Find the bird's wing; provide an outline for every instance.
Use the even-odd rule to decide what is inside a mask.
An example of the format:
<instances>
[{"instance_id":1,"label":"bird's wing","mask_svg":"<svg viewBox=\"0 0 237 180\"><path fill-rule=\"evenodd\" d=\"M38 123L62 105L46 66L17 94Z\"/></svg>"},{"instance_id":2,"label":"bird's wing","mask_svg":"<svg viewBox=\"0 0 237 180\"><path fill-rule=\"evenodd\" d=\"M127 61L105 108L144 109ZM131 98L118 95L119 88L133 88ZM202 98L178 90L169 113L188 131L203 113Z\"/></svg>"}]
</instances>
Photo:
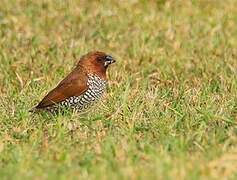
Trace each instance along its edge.
<instances>
[{"instance_id":1,"label":"bird's wing","mask_svg":"<svg viewBox=\"0 0 237 180\"><path fill-rule=\"evenodd\" d=\"M86 74L82 71L79 70L81 69L74 69L68 76L59 83L57 87L50 91L36 107L38 109L47 107L60 102L72 96L78 96L80 95L88 89L87 82L88 78Z\"/></svg>"}]
</instances>

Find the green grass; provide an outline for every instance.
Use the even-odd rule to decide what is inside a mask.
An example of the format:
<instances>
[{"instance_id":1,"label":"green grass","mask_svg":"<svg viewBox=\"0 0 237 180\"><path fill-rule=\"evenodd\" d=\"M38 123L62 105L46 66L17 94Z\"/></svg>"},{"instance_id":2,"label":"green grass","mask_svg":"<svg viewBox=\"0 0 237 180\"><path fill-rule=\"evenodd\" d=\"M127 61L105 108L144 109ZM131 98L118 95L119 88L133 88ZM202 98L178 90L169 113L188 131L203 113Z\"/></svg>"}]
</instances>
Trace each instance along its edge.
<instances>
[{"instance_id":1,"label":"green grass","mask_svg":"<svg viewBox=\"0 0 237 180\"><path fill-rule=\"evenodd\" d=\"M134 0L128 1L66 1L57 1L1 0L0 11L0 179L7 179L148 179L237 179L237 157L237 31L236 27L237 17L237 5L235 0L229 0L155 1ZM116 57L117 61L109 70L108 76L110 81L107 94L103 101L88 113L80 115L69 113L65 115L31 114L28 111L71 70L80 56L92 50L99 50L107 52Z\"/></svg>"}]
</instances>

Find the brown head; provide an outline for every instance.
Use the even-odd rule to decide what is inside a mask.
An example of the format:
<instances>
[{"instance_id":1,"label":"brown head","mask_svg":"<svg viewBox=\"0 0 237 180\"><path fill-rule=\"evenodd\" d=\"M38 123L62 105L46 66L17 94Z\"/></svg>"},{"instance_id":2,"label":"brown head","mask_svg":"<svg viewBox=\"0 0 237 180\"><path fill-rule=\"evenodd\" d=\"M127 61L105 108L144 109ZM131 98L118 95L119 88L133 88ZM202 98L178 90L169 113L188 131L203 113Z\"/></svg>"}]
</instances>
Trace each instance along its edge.
<instances>
[{"instance_id":1,"label":"brown head","mask_svg":"<svg viewBox=\"0 0 237 180\"><path fill-rule=\"evenodd\" d=\"M89 52L89 53L81 57L77 64L77 67L79 67L83 68L86 72L87 73L96 74L102 78L106 79L106 71L109 65L115 62L115 61L112 56L109 55L104 53L105 52L94 51L93 52Z\"/></svg>"}]
</instances>

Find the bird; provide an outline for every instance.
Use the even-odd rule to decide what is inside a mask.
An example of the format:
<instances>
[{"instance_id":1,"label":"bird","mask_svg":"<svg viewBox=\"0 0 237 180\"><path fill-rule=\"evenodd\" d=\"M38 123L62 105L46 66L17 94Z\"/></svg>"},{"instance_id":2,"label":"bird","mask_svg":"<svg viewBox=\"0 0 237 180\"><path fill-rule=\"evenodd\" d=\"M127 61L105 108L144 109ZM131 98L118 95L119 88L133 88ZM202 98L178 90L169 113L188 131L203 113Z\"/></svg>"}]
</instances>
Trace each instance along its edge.
<instances>
[{"instance_id":1,"label":"bird","mask_svg":"<svg viewBox=\"0 0 237 180\"><path fill-rule=\"evenodd\" d=\"M81 112L87 109L97 102L103 95L105 93L108 81L106 76L107 68L112 64L116 62L114 58L110 55L100 51L92 51L82 56L77 63L74 69L53 89L30 111L33 112L41 110L45 110L53 113L57 112L61 109L65 108L77 112Z\"/></svg>"}]
</instances>

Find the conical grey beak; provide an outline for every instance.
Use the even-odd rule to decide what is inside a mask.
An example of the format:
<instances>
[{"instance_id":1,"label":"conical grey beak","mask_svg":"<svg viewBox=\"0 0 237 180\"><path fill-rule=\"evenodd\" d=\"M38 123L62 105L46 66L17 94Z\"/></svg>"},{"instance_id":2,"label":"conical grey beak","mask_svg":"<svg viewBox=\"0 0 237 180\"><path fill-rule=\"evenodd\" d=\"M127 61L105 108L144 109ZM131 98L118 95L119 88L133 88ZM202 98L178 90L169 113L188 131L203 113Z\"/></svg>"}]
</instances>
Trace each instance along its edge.
<instances>
[{"instance_id":1,"label":"conical grey beak","mask_svg":"<svg viewBox=\"0 0 237 180\"><path fill-rule=\"evenodd\" d=\"M112 56L108 55L107 57L106 55L106 65L111 64L116 62L116 61Z\"/></svg>"},{"instance_id":2,"label":"conical grey beak","mask_svg":"<svg viewBox=\"0 0 237 180\"><path fill-rule=\"evenodd\" d=\"M114 60L113 58L111 61L111 64L116 62L115 58Z\"/></svg>"}]
</instances>

